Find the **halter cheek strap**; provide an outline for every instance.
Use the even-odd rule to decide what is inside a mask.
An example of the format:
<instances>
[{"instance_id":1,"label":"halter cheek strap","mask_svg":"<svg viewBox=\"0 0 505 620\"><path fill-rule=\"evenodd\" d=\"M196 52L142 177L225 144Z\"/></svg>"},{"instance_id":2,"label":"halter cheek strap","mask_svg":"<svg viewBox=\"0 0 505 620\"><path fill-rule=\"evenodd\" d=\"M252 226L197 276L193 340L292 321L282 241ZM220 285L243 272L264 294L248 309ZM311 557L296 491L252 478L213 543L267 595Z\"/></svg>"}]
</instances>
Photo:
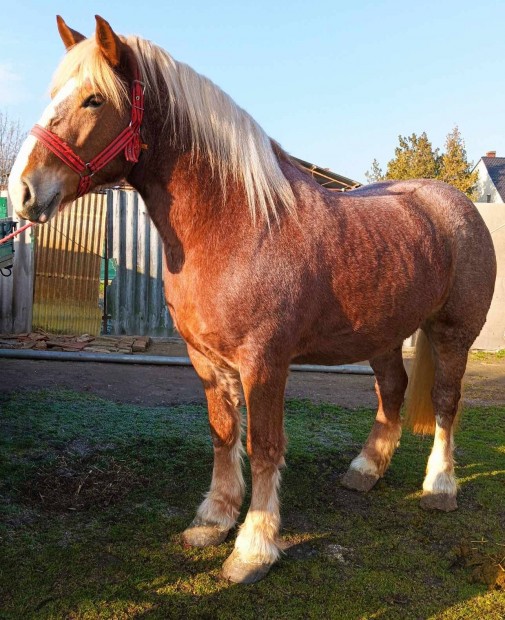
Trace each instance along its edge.
<instances>
[{"instance_id":1,"label":"halter cheek strap","mask_svg":"<svg viewBox=\"0 0 505 620\"><path fill-rule=\"evenodd\" d=\"M138 70L132 84L132 98L131 119L129 125L107 146L97 155L87 163L79 157L67 143L54 133L37 124L29 132L41 142L80 177L76 197L78 198L89 192L91 185L91 177L97 172L103 168L123 150L126 160L130 162L138 162L140 152L143 146L141 142L140 132L144 111L144 85L139 79Z\"/></svg>"}]
</instances>

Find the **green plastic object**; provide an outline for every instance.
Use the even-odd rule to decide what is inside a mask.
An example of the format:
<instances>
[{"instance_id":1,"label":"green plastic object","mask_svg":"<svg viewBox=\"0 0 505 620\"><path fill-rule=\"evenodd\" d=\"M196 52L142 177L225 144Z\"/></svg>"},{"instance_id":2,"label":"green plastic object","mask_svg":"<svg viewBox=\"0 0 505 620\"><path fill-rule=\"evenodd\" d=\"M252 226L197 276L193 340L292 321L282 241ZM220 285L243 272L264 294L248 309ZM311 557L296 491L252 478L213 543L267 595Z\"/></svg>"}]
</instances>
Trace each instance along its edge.
<instances>
[{"instance_id":1,"label":"green plastic object","mask_svg":"<svg viewBox=\"0 0 505 620\"><path fill-rule=\"evenodd\" d=\"M7 269L12 267L13 262L14 246L12 239L0 245L0 269ZM15 227L15 224L11 218L0 218L0 239L12 233Z\"/></svg>"},{"instance_id":2,"label":"green plastic object","mask_svg":"<svg viewBox=\"0 0 505 620\"><path fill-rule=\"evenodd\" d=\"M8 217L7 204L7 198L5 197L0 197L0 219L6 218Z\"/></svg>"}]
</instances>

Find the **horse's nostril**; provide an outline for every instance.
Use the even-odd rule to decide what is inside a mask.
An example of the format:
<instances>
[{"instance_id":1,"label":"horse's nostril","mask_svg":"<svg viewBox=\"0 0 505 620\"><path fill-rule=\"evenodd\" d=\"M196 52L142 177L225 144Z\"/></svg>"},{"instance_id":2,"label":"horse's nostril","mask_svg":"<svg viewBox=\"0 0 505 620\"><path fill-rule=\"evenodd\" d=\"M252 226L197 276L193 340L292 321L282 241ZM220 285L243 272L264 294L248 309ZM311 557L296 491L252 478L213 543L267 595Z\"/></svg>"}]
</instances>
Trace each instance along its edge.
<instances>
[{"instance_id":1,"label":"horse's nostril","mask_svg":"<svg viewBox=\"0 0 505 620\"><path fill-rule=\"evenodd\" d=\"M30 190L29 185L23 181L23 196L22 203L24 207L28 206L32 199L32 194Z\"/></svg>"}]
</instances>

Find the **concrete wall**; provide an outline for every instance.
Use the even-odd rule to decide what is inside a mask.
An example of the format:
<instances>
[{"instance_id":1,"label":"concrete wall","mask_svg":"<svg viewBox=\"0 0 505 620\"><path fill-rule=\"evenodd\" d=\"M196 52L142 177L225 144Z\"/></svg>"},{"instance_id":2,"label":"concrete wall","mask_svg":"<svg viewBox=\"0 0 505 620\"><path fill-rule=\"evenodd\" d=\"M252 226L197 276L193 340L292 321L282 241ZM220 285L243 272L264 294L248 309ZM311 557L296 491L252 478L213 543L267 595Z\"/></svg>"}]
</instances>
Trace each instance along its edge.
<instances>
[{"instance_id":1,"label":"concrete wall","mask_svg":"<svg viewBox=\"0 0 505 620\"><path fill-rule=\"evenodd\" d=\"M497 257L497 277L494 295L486 323L474 344L473 349L496 350L505 347L505 203L475 203L478 209L491 232Z\"/></svg>"}]
</instances>

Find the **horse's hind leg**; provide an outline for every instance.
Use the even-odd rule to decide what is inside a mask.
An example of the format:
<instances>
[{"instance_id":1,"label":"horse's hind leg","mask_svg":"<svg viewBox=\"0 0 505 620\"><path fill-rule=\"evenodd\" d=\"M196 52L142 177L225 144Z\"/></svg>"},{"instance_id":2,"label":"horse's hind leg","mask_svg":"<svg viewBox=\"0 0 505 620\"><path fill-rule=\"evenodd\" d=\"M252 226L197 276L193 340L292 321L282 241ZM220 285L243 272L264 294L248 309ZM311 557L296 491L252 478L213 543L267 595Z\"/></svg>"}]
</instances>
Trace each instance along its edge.
<instances>
[{"instance_id":1,"label":"horse's hind leg","mask_svg":"<svg viewBox=\"0 0 505 620\"><path fill-rule=\"evenodd\" d=\"M208 361L205 357L188 346L188 351L194 366L203 383L207 399L210 428L214 449L214 465L210 489L201 505L193 522L183 533L183 539L187 544L200 547L219 544L224 541L230 529L235 525L243 499L244 487L242 468L241 422L239 409L240 399L240 387L238 374L230 370L219 369Z\"/></svg>"},{"instance_id":2,"label":"horse's hind leg","mask_svg":"<svg viewBox=\"0 0 505 620\"><path fill-rule=\"evenodd\" d=\"M465 371L471 340L458 331L442 324L436 324L429 327L426 331L432 346L435 365L434 383L432 390L432 399L436 423L434 444L428 461L426 475L423 485L423 495L421 499L421 506L426 509L436 509L446 511L456 510L457 506L456 498L457 488L454 472L453 449L453 425L458 409L461 392L461 383Z\"/></svg>"},{"instance_id":3,"label":"horse's hind leg","mask_svg":"<svg viewBox=\"0 0 505 620\"><path fill-rule=\"evenodd\" d=\"M388 353L369 361L376 376L375 390L378 398L378 409L375 421L369 436L360 453L351 463L348 471L342 479L342 483L345 487L360 491L369 491L384 474L390 462L401 435L401 428L400 409L403 402L407 383L407 375L404 369L401 346Z\"/></svg>"}]
</instances>

